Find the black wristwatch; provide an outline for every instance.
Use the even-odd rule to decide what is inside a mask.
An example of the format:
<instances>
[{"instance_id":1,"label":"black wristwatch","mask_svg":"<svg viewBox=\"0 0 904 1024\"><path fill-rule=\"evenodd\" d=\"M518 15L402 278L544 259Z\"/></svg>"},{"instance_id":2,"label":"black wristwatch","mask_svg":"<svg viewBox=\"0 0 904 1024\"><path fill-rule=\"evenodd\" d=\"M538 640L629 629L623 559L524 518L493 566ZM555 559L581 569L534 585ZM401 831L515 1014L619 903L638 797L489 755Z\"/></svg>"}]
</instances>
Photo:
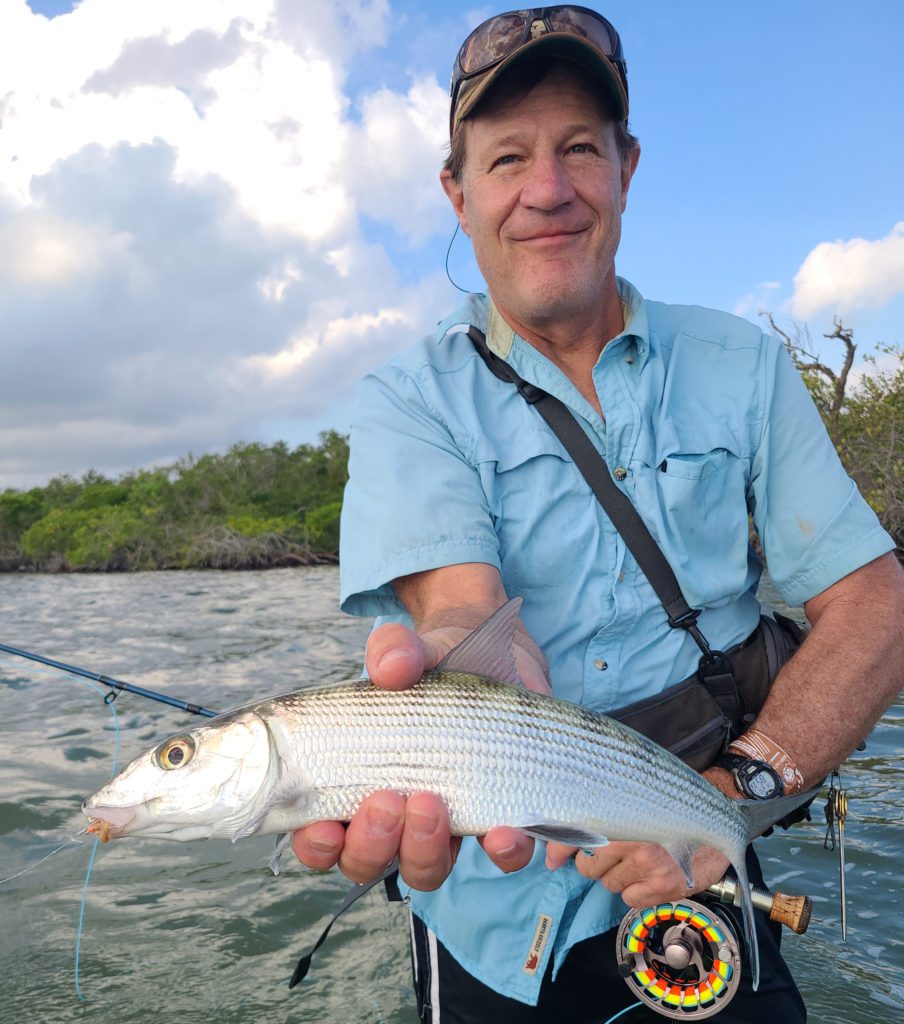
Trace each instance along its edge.
<instances>
[{"instance_id":1,"label":"black wristwatch","mask_svg":"<svg viewBox=\"0 0 904 1024\"><path fill-rule=\"evenodd\" d=\"M726 751L715 761L716 766L727 769L732 775L738 788L747 799L760 800L772 799L784 795L784 785L777 771L769 764Z\"/></svg>"}]
</instances>

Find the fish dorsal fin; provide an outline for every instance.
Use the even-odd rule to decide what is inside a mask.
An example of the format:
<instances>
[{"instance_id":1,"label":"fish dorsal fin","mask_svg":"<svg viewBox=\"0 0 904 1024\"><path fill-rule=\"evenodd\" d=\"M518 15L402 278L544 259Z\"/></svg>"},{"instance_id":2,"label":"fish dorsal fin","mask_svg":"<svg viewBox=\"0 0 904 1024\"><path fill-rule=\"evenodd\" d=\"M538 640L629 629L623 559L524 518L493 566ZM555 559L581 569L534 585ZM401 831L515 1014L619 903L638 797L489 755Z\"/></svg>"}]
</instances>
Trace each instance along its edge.
<instances>
[{"instance_id":1,"label":"fish dorsal fin","mask_svg":"<svg viewBox=\"0 0 904 1024\"><path fill-rule=\"evenodd\" d=\"M517 597L508 601L443 658L436 667L436 672L457 672L483 676L496 680L525 686L516 666L514 651L514 640L519 612L522 605L522 598Z\"/></svg>"}]
</instances>

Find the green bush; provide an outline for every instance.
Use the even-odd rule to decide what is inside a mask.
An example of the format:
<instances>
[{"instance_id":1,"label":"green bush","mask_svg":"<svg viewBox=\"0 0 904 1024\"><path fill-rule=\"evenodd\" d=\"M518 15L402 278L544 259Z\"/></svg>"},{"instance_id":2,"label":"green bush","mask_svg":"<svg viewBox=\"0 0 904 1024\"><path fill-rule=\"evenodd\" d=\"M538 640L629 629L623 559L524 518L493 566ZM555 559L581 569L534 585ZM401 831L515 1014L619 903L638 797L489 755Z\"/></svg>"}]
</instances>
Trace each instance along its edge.
<instances>
[{"instance_id":1,"label":"green bush","mask_svg":"<svg viewBox=\"0 0 904 1024\"><path fill-rule=\"evenodd\" d=\"M54 509L27 530L21 537L22 550L37 563L49 562L62 568L81 569L124 569L137 567L135 553L143 546L147 533L147 524L131 510L114 505L88 509L72 508Z\"/></svg>"},{"instance_id":2,"label":"green bush","mask_svg":"<svg viewBox=\"0 0 904 1024\"><path fill-rule=\"evenodd\" d=\"M226 526L235 533L250 538L262 537L270 534L288 536L299 531L299 524L291 516L275 516L264 518L250 514L232 515L226 518Z\"/></svg>"},{"instance_id":3,"label":"green bush","mask_svg":"<svg viewBox=\"0 0 904 1024\"><path fill-rule=\"evenodd\" d=\"M341 500L337 500L318 507L305 516L305 526L308 536L308 542L313 549L331 554L338 554L340 516L342 504Z\"/></svg>"}]
</instances>

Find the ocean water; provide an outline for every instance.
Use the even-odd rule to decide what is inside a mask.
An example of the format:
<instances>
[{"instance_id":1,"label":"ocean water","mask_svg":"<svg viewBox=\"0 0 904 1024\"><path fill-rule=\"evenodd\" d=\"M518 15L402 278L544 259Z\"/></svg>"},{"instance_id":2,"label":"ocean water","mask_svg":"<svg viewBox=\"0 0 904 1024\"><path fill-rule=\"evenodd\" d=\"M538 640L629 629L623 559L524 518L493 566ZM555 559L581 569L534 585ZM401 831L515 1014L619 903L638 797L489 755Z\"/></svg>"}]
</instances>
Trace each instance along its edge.
<instances>
[{"instance_id":1,"label":"ocean water","mask_svg":"<svg viewBox=\"0 0 904 1024\"><path fill-rule=\"evenodd\" d=\"M284 1021L415 1024L407 946L407 911L375 889L338 921L305 982L292 992L286 986L299 953L318 936L323 920L349 887L341 874L313 874L287 855L279 878L267 870L272 839L182 844L135 840L98 846L85 909L77 991L73 959L84 877L94 839L69 840L84 826L79 803L112 774L117 736L113 714L96 685L0 654L0 880L0 947L0 1024L65 1024L73 1022L220 1024ZM222 710L266 695L358 675L368 624L337 613L337 570L316 568L241 573L183 572L124 575L0 576L0 641ZM814 898L814 922L804 937L786 933L785 947L815 1023L846 1024L900 1020L904 1015L904 932L902 864L904 705L899 701L884 717L863 752L842 770L850 801L847 835L848 942L840 938L836 856L824 851L821 821L760 842L768 882L784 890ZM115 700L121 744L120 765L161 737L193 722L191 715L123 694ZM40 865L39 860L62 844L64 849Z\"/></svg>"}]
</instances>

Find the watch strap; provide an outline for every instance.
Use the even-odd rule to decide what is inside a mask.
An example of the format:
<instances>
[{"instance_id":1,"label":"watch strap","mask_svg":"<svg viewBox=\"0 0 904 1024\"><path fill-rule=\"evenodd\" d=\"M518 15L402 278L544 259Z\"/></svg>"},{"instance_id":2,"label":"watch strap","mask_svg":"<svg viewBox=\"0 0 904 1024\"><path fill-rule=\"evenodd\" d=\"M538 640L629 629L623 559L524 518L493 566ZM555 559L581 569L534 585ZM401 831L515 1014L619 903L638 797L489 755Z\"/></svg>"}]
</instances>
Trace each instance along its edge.
<instances>
[{"instance_id":1,"label":"watch strap","mask_svg":"<svg viewBox=\"0 0 904 1024\"><path fill-rule=\"evenodd\" d=\"M750 728L728 745L728 752L767 764L777 773L782 782L785 794L791 795L804 790L804 778L797 765L787 751L767 735L756 728Z\"/></svg>"}]
</instances>

